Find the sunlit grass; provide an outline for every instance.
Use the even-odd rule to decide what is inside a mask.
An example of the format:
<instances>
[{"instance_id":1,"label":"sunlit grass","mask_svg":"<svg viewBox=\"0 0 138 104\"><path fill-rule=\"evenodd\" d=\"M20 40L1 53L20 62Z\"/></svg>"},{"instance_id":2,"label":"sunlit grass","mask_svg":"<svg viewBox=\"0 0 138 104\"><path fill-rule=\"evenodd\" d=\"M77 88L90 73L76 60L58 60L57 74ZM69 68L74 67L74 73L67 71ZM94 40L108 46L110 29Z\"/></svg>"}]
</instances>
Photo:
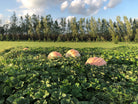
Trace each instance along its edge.
<instances>
[{"instance_id":1,"label":"sunlit grass","mask_svg":"<svg viewBox=\"0 0 138 104\"><path fill-rule=\"evenodd\" d=\"M24 47L65 47L78 48L82 48L91 47L91 48L95 47L110 48L122 46L137 46L138 48L138 43L132 43L120 42L117 44L115 44L111 42L35 42L21 41L17 42L19 41L1 41L0 44L0 51L2 51L9 48L21 46Z\"/></svg>"}]
</instances>

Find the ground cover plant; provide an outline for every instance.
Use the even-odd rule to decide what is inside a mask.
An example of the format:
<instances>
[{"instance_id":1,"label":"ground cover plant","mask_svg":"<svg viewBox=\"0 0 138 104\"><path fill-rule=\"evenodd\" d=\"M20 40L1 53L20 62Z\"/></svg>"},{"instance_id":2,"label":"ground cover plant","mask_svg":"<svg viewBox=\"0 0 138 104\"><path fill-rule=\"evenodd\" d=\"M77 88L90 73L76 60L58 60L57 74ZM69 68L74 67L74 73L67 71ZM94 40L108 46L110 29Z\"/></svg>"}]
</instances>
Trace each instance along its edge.
<instances>
[{"instance_id":1,"label":"ground cover plant","mask_svg":"<svg viewBox=\"0 0 138 104\"><path fill-rule=\"evenodd\" d=\"M22 49L25 47L10 48L0 53L0 104L34 104L137 104L138 102L138 47L127 47L121 46L123 47L118 47L110 49L100 48L81 48L83 49L76 48L74 49L78 50L82 57L72 58L74 57L65 57L66 52L72 48L65 47L47 47L34 48L28 47L27 51ZM107 65L98 67L98 66L85 65L86 60L90 57L100 57L104 59L107 63ZM63 57L56 59L47 59L48 54L53 51L57 51L61 53Z\"/></svg>"}]
</instances>

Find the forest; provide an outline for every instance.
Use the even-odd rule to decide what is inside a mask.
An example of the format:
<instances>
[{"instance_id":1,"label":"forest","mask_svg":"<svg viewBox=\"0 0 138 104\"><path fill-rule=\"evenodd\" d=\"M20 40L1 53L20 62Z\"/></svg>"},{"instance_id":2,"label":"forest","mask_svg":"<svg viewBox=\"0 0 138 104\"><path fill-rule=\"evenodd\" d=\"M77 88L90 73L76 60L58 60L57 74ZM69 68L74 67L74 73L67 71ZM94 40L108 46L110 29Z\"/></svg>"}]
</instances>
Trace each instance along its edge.
<instances>
[{"instance_id":1,"label":"forest","mask_svg":"<svg viewBox=\"0 0 138 104\"><path fill-rule=\"evenodd\" d=\"M3 41L25 41L23 40L32 41L59 41L57 42L64 41L77 41L75 42L82 41L111 41L115 43L122 42L129 42L133 41L138 42L138 21L135 19L129 18L125 16L124 15L123 19L119 16L116 17L116 21L110 20L112 19L107 20L103 18L102 19L98 18L97 21L94 17L88 18L80 18L79 20L75 17L71 19L62 18L55 20L50 16L52 15L41 16L33 14L32 16L31 16L27 14L24 16L17 17L15 11L12 16L10 18L10 23L5 24L1 27L0 28L0 40Z\"/></svg>"}]
</instances>

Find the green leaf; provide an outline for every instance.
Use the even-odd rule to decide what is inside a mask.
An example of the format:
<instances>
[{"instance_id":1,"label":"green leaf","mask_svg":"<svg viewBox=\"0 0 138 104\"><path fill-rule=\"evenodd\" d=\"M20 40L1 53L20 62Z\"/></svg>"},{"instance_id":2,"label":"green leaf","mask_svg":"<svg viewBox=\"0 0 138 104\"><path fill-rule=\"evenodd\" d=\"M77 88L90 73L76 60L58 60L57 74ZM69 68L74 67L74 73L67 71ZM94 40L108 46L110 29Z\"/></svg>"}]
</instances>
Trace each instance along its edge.
<instances>
[{"instance_id":1,"label":"green leaf","mask_svg":"<svg viewBox=\"0 0 138 104\"><path fill-rule=\"evenodd\" d=\"M39 91L35 93L34 98L37 99L44 97L43 96L43 92L41 91Z\"/></svg>"},{"instance_id":2,"label":"green leaf","mask_svg":"<svg viewBox=\"0 0 138 104\"><path fill-rule=\"evenodd\" d=\"M25 97L19 97L21 98L16 98L13 102L13 104L30 104L30 103L29 99L23 98Z\"/></svg>"},{"instance_id":3,"label":"green leaf","mask_svg":"<svg viewBox=\"0 0 138 104\"><path fill-rule=\"evenodd\" d=\"M47 90L45 90L44 93L43 98L46 98L49 94Z\"/></svg>"},{"instance_id":4,"label":"green leaf","mask_svg":"<svg viewBox=\"0 0 138 104\"><path fill-rule=\"evenodd\" d=\"M133 102L130 104L138 104L138 102Z\"/></svg>"},{"instance_id":5,"label":"green leaf","mask_svg":"<svg viewBox=\"0 0 138 104\"><path fill-rule=\"evenodd\" d=\"M7 86L5 86L3 92L4 90L4 92L3 96L5 93L5 95L9 95L13 92L12 91L11 87Z\"/></svg>"},{"instance_id":6,"label":"green leaf","mask_svg":"<svg viewBox=\"0 0 138 104\"><path fill-rule=\"evenodd\" d=\"M4 104L4 99L0 99L0 104Z\"/></svg>"}]
</instances>

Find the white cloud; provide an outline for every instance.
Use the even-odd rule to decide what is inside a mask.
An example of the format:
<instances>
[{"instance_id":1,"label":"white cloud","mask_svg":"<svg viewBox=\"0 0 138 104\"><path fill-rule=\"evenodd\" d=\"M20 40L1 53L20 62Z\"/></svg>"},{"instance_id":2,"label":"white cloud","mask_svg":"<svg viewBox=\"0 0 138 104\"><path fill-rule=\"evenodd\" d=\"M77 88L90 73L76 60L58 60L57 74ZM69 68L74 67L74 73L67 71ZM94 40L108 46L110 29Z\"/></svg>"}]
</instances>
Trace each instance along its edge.
<instances>
[{"instance_id":1,"label":"white cloud","mask_svg":"<svg viewBox=\"0 0 138 104\"><path fill-rule=\"evenodd\" d=\"M44 14L44 12L46 9L54 7L56 5L58 5L64 1L65 0L15 0L20 3L21 3L21 6L15 11L19 13L16 14L23 15L27 14L27 13L31 15L34 14L40 15Z\"/></svg>"},{"instance_id":2,"label":"white cloud","mask_svg":"<svg viewBox=\"0 0 138 104\"><path fill-rule=\"evenodd\" d=\"M85 14L86 10L85 5L83 0L73 0L70 5L69 9L70 13L77 14Z\"/></svg>"},{"instance_id":3,"label":"white cloud","mask_svg":"<svg viewBox=\"0 0 138 104\"><path fill-rule=\"evenodd\" d=\"M55 8L54 7L54 6L58 6L60 5L61 12L62 11L66 10L65 9L69 11L69 13L74 14L87 15L91 15L95 14L102 8L103 4L103 2L105 2L108 0L15 0L20 3L21 3L20 10L17 10L18 13L19 11L21 15L23 15L27 13L32 14L40 14L38 15L44 14L45 9Z\"/></svg>"},{"instance_id":4,"label":"white cloud","mask_svg":"<svg viewBox=\"0 0 138 104\"><path fill-rule=\"evenodd\" d=\"M39 15L45 15L45 11L48 10L52 9L53 8L58 7L61 11L65 11L65 9L67 13L67 10L70 14L77 15L77 14L82 15L88 16L93 15L99 12L100 9L104 9L105 10L109 8L112 8L119 4L122 0L15 0L21 4L20 6L13 10L9 10L7 11L11 12L15 11L17 15L17 16L26 15L28 13L30 15L34 14ZM108 6L104 6L104 2L106 2L108 1L110 2L106 5Z\"/></svg>"},{"instance_id":5,"label":"white cloud","mask_svg":"<svg viewBox=\"0 0 138 104\"><path fill-rule=\"evenodd\" d=\"M50 7L51 6L59 3L65 1L63 0L17 0L17 2L19 2L23 5L20 7L25 8L30 8L28 9L33 8L44 8L48 6Z\"/></svg>"},{"instance_id":6,"label":"white cloud","mask_svg":"<svg viewBox=\"0 0 138 104\"><path fill-rule=\"evenodd\" d=\"M61 4L61 9L62 11L66 9L68 6L68 1L66 1Z\"/></svg>"},{"instance_id":7,"label":"white cloud","mask_svg":"<svg viewBox=\"0 0 138 104\"><path fill-rule=\"evenodd\" d=\"M16 0L22 4L21 8L26 8L30 9L35 8L45 7L45 6L47 2L47 0Z\"/></svg>"},{"instance_id":8,"label":"white cloud","mask_svg":"<svg viewBox=\"0 0 138 104\"><path fill-rule=\"evenodd\" d=\"M99 11L103 4L104 1L105 3L105 0L74 0L72 1L71 1L69 9L69 12L75 14L87 15L91 15L95 14Z\"/></svg>"},{"instance_id":9,"label":"white cloud","mask_svg":"<svg viewBox=\"0 0 138 104\"><path fill-rule=\"evenodd\" d=\"M28 13L30 15L34 14L41 15L43 14L47 1L45 0L17 0L17 2L21 3L21 6L16 10L14 11L19 15L26 15Z\"/></svg>"},{"instance_id":10,"label":"white cloud","mask_svg":"<svg viewBox=\"0 0 138 104\"><path fill-rule=\"evenodd\" d=\"M122 0L110 0L108 4L106 4L108 5L104 7L105 10L109 8L113 8L119 4L119 2L120 4Z\"/></svg>"}]
</instances>

